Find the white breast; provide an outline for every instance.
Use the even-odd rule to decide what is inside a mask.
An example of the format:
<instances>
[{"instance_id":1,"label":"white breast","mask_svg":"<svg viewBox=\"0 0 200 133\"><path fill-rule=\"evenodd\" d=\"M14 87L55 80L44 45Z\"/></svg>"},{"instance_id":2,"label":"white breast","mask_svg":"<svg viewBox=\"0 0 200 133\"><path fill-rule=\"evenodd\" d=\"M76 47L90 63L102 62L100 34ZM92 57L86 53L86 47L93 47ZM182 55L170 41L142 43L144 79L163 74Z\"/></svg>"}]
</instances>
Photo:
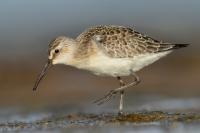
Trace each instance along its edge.
<instances>
[{"instance_id":1,"label":"white breast","mask_svg":"<svg viewBox=\"0 0 200 133\"><path fill-rule=\"evenodd\" d=\"M87 62L79 64L77 67L80 69L84 69L92 72L97 75L110 76L116 77L117 76L127 76L131 74L133 72L135 72L152 63L164 56L171 52L169 51L160 53L152 54L146 54L134 57L135 58L112 58L102 53L100 53L90 58Z\"/></svg>"}]
</instances>

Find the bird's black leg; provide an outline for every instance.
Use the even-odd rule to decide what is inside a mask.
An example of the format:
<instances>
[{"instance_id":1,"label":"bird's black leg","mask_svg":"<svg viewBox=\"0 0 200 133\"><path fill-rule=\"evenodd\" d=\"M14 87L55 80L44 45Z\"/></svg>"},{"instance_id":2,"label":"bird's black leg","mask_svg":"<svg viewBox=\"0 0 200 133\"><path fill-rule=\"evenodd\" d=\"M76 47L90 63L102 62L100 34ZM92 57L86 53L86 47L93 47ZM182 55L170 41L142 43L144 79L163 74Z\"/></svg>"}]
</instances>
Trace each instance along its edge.
<instances>
[{"instance_id":1,"label":"bird's black leg","mask_svg":"<svg viewBox=\"0 0 200 133\"><path fill-rule=\"evenodd\" d=\"M116 95L118 92L122 92L123 94L123 91L129 87L137 85L140 81L139 77L134 73L131 74L134 76L134 81L130 83L120 87L112 90L103 97L95 101L94 103L98 103L96 104L100 105L108 101L112 98L112 96ZM122 98L123 100L123 95Z\"/></svg>"},{"instance_id":2,"label":"bird's black leg","mask_svg":"<svg viewBox=\"0 0 200 133\"><path fill-rule=\"evenodd\" d=\"M124 99L123 101L124 97L125 90L121 90L123 91L120 91L120 96L119 109L119 114L123 114L123 110L122 112L123 109L123 107ZM117 77L118 80L120 84L120 87L125 86L125 82L120 78L122 77Z\"/></svg>"}]
</instances>

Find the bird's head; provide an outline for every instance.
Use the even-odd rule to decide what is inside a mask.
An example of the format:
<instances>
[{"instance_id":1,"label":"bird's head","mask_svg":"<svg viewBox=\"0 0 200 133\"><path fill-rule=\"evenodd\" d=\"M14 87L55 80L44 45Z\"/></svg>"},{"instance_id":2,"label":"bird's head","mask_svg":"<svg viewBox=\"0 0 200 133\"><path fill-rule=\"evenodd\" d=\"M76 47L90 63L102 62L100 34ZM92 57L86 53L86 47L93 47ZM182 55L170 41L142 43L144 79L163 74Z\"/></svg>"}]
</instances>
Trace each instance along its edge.
<instances>
[{"instance_id":1,"label":"bird's head","mask_svg":"<svg viewBox=\"0 0 200 133\"><path fill-rule=\"evenodd\" d=\"M74 39L68 38L64 36L61 36L54 39L54 40L50 42L48 52L48 60L44 67L42 71L39 75L37 79L33 88L33 90L36 90L38 86L38 85L47 72L48 68L50 68L50 66L57 64L69 64L69 63L72 59L74 49L76 41Z\"/></svg>"},{"instance_id":2,"label":"bird's head","mask_svg":"<svg viewBox=\"0 0 200 133\"><path fill-rule=\"evenodd\" d=\"M51 42L49 45L48 54L49 52L49 54L48 58L51 63L51 64L55 65L56 64L68 64L68 63L71 59L73 54L74 46L75 48L75 43L76 43L74 39L68 38L64 36L59 36L61 37L58 37L52 41Z\"/></svg>"}]
</instances>

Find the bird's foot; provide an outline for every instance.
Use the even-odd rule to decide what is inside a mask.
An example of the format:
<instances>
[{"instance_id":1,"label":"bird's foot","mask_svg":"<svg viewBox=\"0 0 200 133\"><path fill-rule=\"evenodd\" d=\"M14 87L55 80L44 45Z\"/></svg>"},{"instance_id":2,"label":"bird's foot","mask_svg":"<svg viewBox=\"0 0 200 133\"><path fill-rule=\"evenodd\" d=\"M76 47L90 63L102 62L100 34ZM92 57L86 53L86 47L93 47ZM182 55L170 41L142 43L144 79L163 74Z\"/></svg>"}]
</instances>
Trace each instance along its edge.
<instances>
[{"instance_id":1,"label":"bird's foot","mask_svg":"<svg viewBox=\"0 0 200 133\"><path fill-rule=\"evenodd\" d=\"M116 90L112 90L109 92L103 97L99 99L98 99L95 101L93 102L96 103L98 105L102 105L104 103L109 101L112 97L116 95L118 91Z\"/></svg>"},{"instance_id":2,"label":"bird's foot","mask_svg":"<svg viewBox=\"0 0 200 133\"><path fill-rule=\"evenodd\" d=\"M122 117L126 115L126 113L121 110L117 113L119 114L117 115Z\"/></svg>"}]
</instances>

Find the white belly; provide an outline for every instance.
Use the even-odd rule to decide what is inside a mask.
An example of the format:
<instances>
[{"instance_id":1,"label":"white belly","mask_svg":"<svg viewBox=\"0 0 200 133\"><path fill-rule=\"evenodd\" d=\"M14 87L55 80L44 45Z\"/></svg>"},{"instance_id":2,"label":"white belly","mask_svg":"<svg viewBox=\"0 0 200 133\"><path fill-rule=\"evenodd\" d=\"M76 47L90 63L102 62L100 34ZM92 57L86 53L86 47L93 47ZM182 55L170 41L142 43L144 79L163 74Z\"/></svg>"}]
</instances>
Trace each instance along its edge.
<instances>
[{"instance_id":1,"label":"white belly","mask_svg":"<svg viewBox=\"0 0 200 133\"><path fill-rule=\"evenodd\" d=\"M87 63L82 63L81 65L77 66L78 68L87 70L97 75L110 76L116 77L117 76L127 76L131 74L133 72L135 72L152 63L164 56L171 52L172 51L168 51L164 52L155 54L150 54L142 55L132 58L112 58L107 56L103 54L98 54L97 56L93 57L91 57Z\"/></svg>"}]
</instances>

